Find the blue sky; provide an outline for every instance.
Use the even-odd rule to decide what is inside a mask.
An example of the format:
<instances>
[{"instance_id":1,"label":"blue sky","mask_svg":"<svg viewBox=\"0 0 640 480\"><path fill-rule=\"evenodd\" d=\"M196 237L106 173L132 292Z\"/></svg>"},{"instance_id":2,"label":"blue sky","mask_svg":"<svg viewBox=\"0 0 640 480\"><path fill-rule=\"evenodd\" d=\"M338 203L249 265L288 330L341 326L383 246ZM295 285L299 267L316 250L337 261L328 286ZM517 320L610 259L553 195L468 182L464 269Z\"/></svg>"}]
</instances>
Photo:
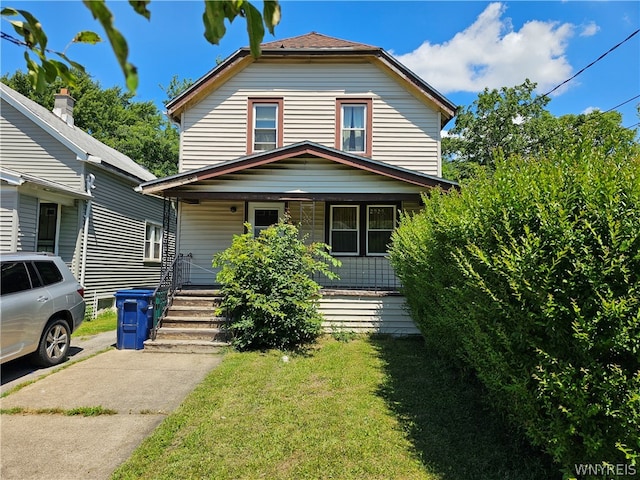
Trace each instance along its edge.
<instances>
[{"instance_id":1,"label":"blue sky","mask_svg":"<svg viewBox=\"0 0 640 480\"><path fill-rule=\"evenodd\" d=\"M640 1L543 2L536 1L482 2L458 1L439 2L417 1L286 1L282 3L282 20L274 37L267 33L265 41L290 37L314 31L336 37L383 47L457 105L469 105L482 89L516 85L529 78L539 84L539 93L545 93L573 75L640 28ZM149 6L151 22L135 14L126 1L107 1L115 16L115 24L129 41L131 62L138 67L140 82L137 100L154 100L159 106L166 97L160 85L166 86L174 75L195 80L215 66L217 58L223 59L248 43L243 18L230 25L219 47L209 44L204 38L201 18L203 1L167 1L153 0ZM555 93L547 108L556 115L585 113L595 108L605 111L629 101L616 109L623 114L623 125L629 127L639 123L636 107L640 99L630 100L640 94L640 37L639 33ZM39 19L48 35L50 49L63 51L78 30L94 30L105 38L101 27L79 1L20 1L2 0L2 6L28 10ZM84 65L103 87L124 86L124 79L107 42L95 46L71 45L66 51L68 56ZM25 68L23 49L4 40L0 44L0 63L2 74ZM3 19L1 31L12 34L12 27Z\"/></svg>"}]
</instances>

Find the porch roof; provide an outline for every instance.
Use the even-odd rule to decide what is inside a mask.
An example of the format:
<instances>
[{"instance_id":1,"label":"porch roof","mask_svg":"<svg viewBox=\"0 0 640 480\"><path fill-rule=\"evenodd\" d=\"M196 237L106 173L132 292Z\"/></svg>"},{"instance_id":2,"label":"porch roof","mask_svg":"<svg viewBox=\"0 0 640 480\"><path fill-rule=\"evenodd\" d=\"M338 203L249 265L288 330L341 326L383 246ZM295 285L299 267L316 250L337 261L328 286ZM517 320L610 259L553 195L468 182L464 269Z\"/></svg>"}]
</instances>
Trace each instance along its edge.
<instances>
[{"instance_id":1,"label":"porch roof","mask_svg":"<svg viewBox=\"0 0 640 480\"><path fill-rule=\"evenodd\" d=\"M154 194L180 197L180 189L201 182L256 167L288 159L305 156L312 156L392 179L427 189L440 188L447 190L458 187L457 183L434 176L429 175L339 150L309 141L304 141L283 147L242 157L163 178L142 183L135 189L144 194Z\"/></svg>"}]
</instances>

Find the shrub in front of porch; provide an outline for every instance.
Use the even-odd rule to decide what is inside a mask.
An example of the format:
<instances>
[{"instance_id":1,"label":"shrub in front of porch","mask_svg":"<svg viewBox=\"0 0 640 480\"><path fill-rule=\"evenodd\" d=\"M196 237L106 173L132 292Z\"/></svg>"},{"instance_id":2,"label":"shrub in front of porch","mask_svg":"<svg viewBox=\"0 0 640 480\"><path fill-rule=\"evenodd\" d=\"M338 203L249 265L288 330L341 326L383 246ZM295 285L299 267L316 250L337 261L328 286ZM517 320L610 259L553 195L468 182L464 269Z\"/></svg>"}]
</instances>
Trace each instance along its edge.
<instances>
[{"instance_id":1,"label":"shrub in front of porch","mask_svg":"<svg viewBox=\"0 0 640 480\"><path fill-rule=\"evenodd\" d=\"M230 327L234 346L240 350L276 348L283 349L293 349L315 341L321 332L321 315L316 308L320 287L310 276L319 272L330 278L337 278L329 269L330 265L339 267L339 261L329 255L327 245L320 243L305 244L299 239L298 230L295 226L287 223L285 219L254 236L250 225L246 224L248 233L234 237L231 247L215 256L213 262L214 267L221 267L216 280L221 284L224 297L221 307L229 312L232 320Z\"/></svg>"}]
</instances>

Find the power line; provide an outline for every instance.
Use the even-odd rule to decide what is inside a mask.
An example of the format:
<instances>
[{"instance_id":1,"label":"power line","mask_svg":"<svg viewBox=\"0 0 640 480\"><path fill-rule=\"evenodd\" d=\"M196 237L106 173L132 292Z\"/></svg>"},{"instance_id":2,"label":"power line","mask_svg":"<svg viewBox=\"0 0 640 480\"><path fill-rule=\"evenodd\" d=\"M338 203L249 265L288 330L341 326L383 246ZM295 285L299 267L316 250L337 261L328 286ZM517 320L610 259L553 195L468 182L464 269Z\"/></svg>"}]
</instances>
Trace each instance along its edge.
<instances>
[{"instance_id":1,"label":"power line","mask_svg":"<svg viewBox=\"0 0 640 480\"><path fill-rule=\"evenodd\" d=\"M613 51L629 40L633 37L640 32L640 29L638 29L629 35L629 36L619 43L611 48L595 60L583 68L571 77L558 85L548 92L539 97L546 97L561 87L566 84L591 67L597 63Z\"/></svg>"},{"instance_id":2,"label":"power line","mask_svg":"<svg viewBox=\"0 0 640 480\"><path fill-rule=\"evenodd\" d=\"M603 112L603 113L607 113L611 111L615 110L624 105L640 97L640 95L637 95L633 97L611 108Z\"/></svg>"}]
</instances>

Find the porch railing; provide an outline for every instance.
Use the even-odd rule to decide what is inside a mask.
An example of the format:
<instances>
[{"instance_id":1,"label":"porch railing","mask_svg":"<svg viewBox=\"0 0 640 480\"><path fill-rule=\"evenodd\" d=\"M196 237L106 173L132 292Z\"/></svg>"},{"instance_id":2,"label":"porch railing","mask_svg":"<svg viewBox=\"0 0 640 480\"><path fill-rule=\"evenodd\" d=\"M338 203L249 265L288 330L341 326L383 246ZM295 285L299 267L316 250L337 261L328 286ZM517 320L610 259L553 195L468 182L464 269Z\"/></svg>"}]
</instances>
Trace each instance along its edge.
<instances>
[{"instance_id":1,"label":"porch railing","mask_svg":"<svg viewBox=\"0 0 640 480\"><path fill-rule=\"evenodd\" d=\"M159 284L154 291L152 296L153 312L153 325L151 331L151 338L156 339L157 330L161 327L161 323L170 306L174 295L177 290L181 289L184 284L189 282L190 274L190 270L192 254L190 253L186 255L180 253L175 257L172 263L165 271L161 278Z\"/></svg>"},{"instance_id":2,"label":"porch railing","mask_svg":"<svg viewBox=\"0 0 640 480\"><path fill-rule=\"evenodd\" d=\"M350 289L356 289L378 291L396 291L400 289L401 284L394 271L387 257L383 256L359 257L343 257L337 257L343 264L339 267L330 267L331 271L338 274L340 278L336 280L327 279L324 275L314 275L314 280L325 288Z\"/></svg>"}]
</instances>

